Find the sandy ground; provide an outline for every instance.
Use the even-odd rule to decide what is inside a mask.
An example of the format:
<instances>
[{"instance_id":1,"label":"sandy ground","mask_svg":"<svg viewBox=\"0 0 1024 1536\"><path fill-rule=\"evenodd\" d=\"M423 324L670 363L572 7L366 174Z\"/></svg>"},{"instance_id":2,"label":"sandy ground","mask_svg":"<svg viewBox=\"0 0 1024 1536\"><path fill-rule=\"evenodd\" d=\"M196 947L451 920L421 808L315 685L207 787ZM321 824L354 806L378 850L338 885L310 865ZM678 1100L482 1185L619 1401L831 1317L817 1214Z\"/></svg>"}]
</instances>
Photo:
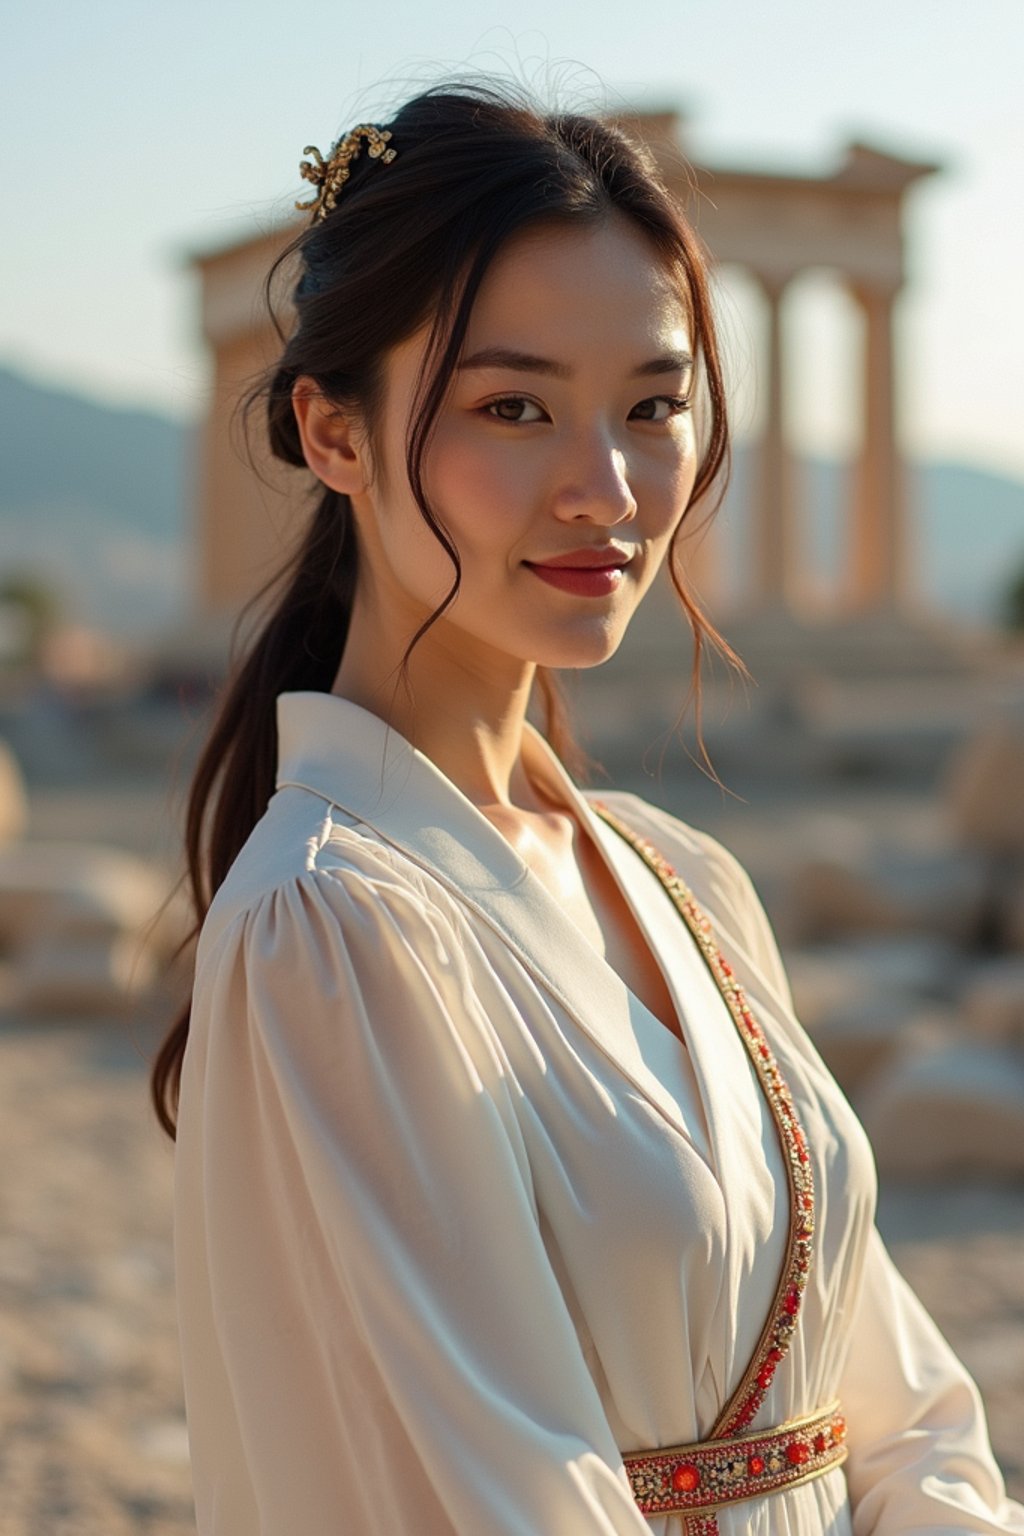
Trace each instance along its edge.
<instances>
[{"instance_id":1,"label":"sandy ground","mask_svg":"<svg viewBox=\"0 0 1024 1536\"><path fill-rule=\"evenodd\" d=\"M193 1531L187 1452L176 1344L170 1235L171 1151L148 1114L143 1057L153 1030L123 1022L98 1026L29 1023L8 1017L0 1026L0 1428L1 1536L183 1536ZM995 1442L1015 1495L1024 1497L1024 1462L1018 1430L1024 1411L1024 1189L986 1187L886 1191L880 1219L897 1259L979 1379L987 1398Z\"/></svg>"}]
</instances>

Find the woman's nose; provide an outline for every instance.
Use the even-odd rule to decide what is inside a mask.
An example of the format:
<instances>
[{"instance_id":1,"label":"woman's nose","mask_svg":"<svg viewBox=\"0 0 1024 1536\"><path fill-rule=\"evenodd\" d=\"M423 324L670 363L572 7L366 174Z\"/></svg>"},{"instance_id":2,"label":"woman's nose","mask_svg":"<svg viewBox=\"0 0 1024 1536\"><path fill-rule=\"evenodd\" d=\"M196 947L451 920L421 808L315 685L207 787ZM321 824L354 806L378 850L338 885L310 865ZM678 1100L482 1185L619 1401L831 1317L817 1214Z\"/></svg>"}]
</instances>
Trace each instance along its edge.
<instances>
[{"instance_id":1,"label":"woman's nose","mask_svg":"<svg viewBox=\"0 0 1024 1536\"><path fill-rule=\"evenodd\" d=\"M609 526L632 519L637 513L637 504L629 484L626 459L622 450L606 442L592 444L589 449L578 445L570 458L563 482L555 498L555 514L565 521L587 520Z\"/></svg>"}]
</instances>

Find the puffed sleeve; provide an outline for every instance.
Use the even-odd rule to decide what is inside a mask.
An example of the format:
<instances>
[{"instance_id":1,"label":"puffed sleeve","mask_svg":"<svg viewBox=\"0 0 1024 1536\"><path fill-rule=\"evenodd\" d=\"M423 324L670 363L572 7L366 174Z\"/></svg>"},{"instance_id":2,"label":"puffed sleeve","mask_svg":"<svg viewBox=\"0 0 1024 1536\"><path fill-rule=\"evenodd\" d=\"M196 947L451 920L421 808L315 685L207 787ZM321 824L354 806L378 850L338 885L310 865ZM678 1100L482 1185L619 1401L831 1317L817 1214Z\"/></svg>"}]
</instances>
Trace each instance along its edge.
<instances>
[{"instance_id":1,"label":"puffed sleeve","mask_svg":"<svg viewBox=\"0 0 1024 1536\"><path fill-rule=\"evenodd\" d=\"M178 1142L202 1204L202 1238L182 1239L204 1255L210 1326L182 1338L199 1527L204 1536L242 1536L218 1521L218 1480L233 1459L244 1467L254 1500L247 1536L377 1536L541 1536L643 1536L646 1531L543 1244L514 1110L516 1091L490 1018L483 1017L453 919L403 881L340 868L307 872L261 898L231 923L199 970ZM214 1373L223 1376L220 1439L214 1409Z\"/></svg>"},{"instance_id":2,"label":"puffed sleeve","mask_svg":"<svg viewBox=\"0 0 1024 1536\"><path fill-rule=\"evenodd\" d=\"M888 1255L876 1229L871 1231L859 1299L850 1324L851 1348L839 1391L849 1424L849 1457L847 1468L855 1536L909 1532L946 1533L1024 1533L1024 1507L1006 1497L1002 1476L992 1456L983 1408L976 1386Z\"/></svg>"}]
</instances>

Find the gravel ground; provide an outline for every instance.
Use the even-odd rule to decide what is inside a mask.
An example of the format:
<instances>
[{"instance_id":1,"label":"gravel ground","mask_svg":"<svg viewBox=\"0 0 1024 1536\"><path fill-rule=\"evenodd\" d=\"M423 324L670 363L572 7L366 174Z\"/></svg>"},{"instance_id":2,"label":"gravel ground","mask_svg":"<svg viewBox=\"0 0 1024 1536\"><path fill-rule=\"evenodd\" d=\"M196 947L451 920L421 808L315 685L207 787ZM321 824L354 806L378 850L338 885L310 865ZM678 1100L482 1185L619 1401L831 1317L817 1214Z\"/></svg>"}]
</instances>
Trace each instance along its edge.
<instances>
[{"instance_id":1,"label":"gravel ground","mask_svg":"<svg viewBox=\"0 0 1024 1536\"><path fill-rule=\"evenodd\" d=\"M147 1113L144 1058L153 1030L121 1023L87 1027L8 1020L0 1024L0 1398L0 1536L185 1536L193 1530L175 1329L170 1238L171 1151ZM880 1217L898 1262L978 1378L988 1403L994 1441L1016 1497L1024 1497L1024 1463L1018 1431L1024 1412L1024 1189L984 1187L886 1190Z\"/></svg>"}]
</instances>

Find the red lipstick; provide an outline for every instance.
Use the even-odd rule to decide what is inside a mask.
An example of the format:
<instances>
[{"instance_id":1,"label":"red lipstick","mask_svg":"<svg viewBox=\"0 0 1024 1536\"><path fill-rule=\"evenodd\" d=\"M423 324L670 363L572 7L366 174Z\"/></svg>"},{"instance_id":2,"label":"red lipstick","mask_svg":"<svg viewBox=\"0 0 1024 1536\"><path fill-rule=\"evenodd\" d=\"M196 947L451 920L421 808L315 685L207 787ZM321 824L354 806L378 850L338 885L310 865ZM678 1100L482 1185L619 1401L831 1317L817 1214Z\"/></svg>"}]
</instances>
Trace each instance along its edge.
<instances>
[{"instance_id":1,"label":"red lipstick","mask_svg":"<svg viewBox=\"0 0 1024 1536\"><path fill-rule=\"evenodd\" d=\"M598 597L608 595L617 590L623 579L623 569L631 557L629 552L611 544L603 548L587 547L552 557L542 562L524 562L531 571L549 584L577 595Z\"/></svg>"}]
</instances>

